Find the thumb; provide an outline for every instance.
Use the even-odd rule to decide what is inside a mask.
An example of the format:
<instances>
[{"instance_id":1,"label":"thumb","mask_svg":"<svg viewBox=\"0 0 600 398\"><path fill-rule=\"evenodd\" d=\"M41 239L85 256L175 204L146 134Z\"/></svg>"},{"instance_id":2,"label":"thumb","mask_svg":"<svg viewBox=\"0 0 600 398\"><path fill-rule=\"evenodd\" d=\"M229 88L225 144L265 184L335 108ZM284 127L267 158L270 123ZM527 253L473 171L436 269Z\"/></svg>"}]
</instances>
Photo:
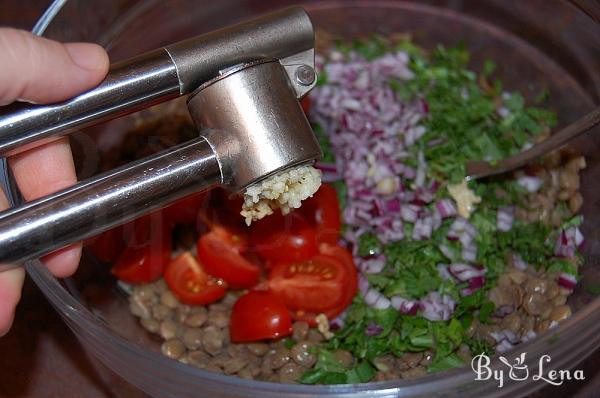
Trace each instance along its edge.
<instances>
[{"instance_id":1,"label":"thumb","mask_svg":"<svg viewBox=\"0 0 600 398\"><path fill-rule=\"evenodd\" d=\"M69 43L65 44L39 37L27 32L8 28L0 28L0 53L3 57L0 67L0 106L19 100L41 103L49 103L68 99L99 84L107 73L109 64L108 57L104 49L96 44L82 43Z\"/></svg>"}]
</instances>

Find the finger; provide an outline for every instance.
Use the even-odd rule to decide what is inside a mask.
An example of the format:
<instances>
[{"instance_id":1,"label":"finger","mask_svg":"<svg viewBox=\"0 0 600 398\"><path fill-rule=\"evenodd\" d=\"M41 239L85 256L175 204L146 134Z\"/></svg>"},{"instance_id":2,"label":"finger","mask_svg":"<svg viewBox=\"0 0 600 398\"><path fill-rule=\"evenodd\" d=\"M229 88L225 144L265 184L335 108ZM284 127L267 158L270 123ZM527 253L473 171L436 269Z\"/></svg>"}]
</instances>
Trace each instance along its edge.
<instances>
[{"instance_id":1,"label":"finger","mask_svg":"<svg viewBox=\"0 0 600 398\"><path fill-rule=\"evenodd\" d=\"M2 272L0 272L0 337L4 335L11 327L14 317L15 308L21 296L21 291L25 274L23 267ZM7 209L9 205L8 201L2 189L0 187L0 211Z\"/></svg>"},{"instance_id":2,"label":"finger","mask_svg":"<svg viewBox=\"0 0 600 398\"><path fill-rule=\"evenodd\" d=\"M25 274L25 270L21 267L2 272L0 272L0 337L7 333L11 326L14 318L15 308L21 297L21 292Z\"/></svg>"},{"instance_id":3,"label":"finger","mask_svg":"<svg viewBox=\"0 0 600 398\"><path fill-rule=\"evenodd\" d=\"M105 76L108 70L109 63L107 55L103 48L95 44L83 43L70 43L64 44L35 36L28 32L7 28L0 28L0 53L2 57L0 64L0 105L7 104L19 99L32 102L47 103L65 100L97 85Z\"/></svg>"},{"instance_id":4,"label":"finger","mask_svg":"<svg viewBox=\"0 0 600 398\"><path fill-rule=\"evenodd\" d=\"M67 137L63 137L57 140L18 154L9 158L9 163L21 192L26 201L30 201L66 188L76 183L76 175L70 146ZM77 267L81 254L81 245L78 244L51 254L43 259L44 263L55 276L63 277L71 275Z\"/></svg>"}]
</instances>

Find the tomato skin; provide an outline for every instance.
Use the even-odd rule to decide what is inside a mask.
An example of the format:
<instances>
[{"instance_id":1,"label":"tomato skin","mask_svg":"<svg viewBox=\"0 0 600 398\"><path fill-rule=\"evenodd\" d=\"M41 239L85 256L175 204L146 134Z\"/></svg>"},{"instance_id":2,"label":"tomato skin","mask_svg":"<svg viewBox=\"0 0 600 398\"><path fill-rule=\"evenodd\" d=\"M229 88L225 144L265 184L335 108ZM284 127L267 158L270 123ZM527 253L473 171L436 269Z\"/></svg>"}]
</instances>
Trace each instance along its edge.
<instances>
[{"instance_id":1,"label":"tomato skin","mask_svg":"<svg viewBox=\"0 0 600 398\"><path fill-rule=\"evenodd\" d=\"M173 293L181 302L191 305L203 305L211 303L223 297L226 292L226 285L224 282L211 277L204 270L202 266L190 252L184 252L175 258L170 262L165 270L164 277L168 286Z\"/></svg>"},{"instance_id":2,"label":"tomato skin","mask_svg":"<svg viewBox=\"0 0 600 398\"><path fill-rule=\"evenodd\" d=\"M300 102L302 108L305 114L308 114L311 108L311 100L309 96L305 96Z\"/></svg>"},{"instance_id":3,"label":"tomato skin","mask_svg":"<svg viewBox=\"0 0 600 398\"><path fill-rule=\"evenodd\" d=\"M215 277L223 279L229 286L235 289L249 288L256 284L260 275L261 269L246 259L241 254L245 248L245 237L241 234L234 233L221 227L216 227L211 231L201 236L198 242L198 257L204 268L209 274Z\"/></svg>"},{"instance_id":4,"label":"tomato skin","mask_svg":"<svg viewBox=\"0 0 600 398\"><path fill-rule=\"evenodd\" d=\"M253 249L264 259L272 264L283 262L298 262L305 261L309 259L318 252L318 246L316 230L300 215L294 212L285 216L284 217L278 212L254 223L250 230L250 238Z\"/></svg>"},{"instance_id":5,"label":"tomato skin","mask_svg":"<svg viewBox=\"0 0 600 398\"><path fill-rule=\"evenodd\" d=\"M165 266L169 263L172 250L171 228L162 224L162 216L157 212L125 225L123 228L124 234L131 234L126 247L119 257L114 265L111 269L111 273L119 279L132 284L147 283L157 280L162 274Z\"/></svg>"},{"instance_id":6,"label":"tomato skin","mask_svg":"<svg viewBox=\"0 0 600 398\"><path fill-rule=\"evenodd\" d=\"M194 225L197 220L198 213L207 195L207 194L203 192L201 193L196 193L183 198L170 205L163 209L162 209L166 222L172 225Z\"/></svg>"},{"instance_id":7,"label":"tomato skin","mask_svg":"<svg viewBox=\"0 0 600 398\"><path fill-rule=\"evenodd\" d=\"M124 229L121 227L117 227L106 231L99 235L86 240L83 245L92 253L95 258L104 263L111 263L115 262L124 250L126 246L126 240L124 236Z\"/></svg>"},{"instance_id":8,"label":"tomato skin","mask_svg":"<svg viewBox=\"0 0 600 398\"><path fill-rule=\"evenodd\" d=\"M230 324L229 328L231 341L236 343L262 340L267 339L280 338L292 334L292 321L287 309L277 296L267 291L251 291L246 294L237 300L232 309Z\"/></svg>"},{"instance_id":9,"label":"tomato skin","mask_svg":"<svg viewBox=\"0 0 600 398\"><path fill-rule=\"evenodd\" d=\"M336 245L339 239L341 227L341 216L337 193L334 187L328 184L323 184L312 197L307 199L303 202L302 206L298 211L313 225L317 231L317 240L321 243L327 243L332 245Z\"/></svg>"}]
</instances>

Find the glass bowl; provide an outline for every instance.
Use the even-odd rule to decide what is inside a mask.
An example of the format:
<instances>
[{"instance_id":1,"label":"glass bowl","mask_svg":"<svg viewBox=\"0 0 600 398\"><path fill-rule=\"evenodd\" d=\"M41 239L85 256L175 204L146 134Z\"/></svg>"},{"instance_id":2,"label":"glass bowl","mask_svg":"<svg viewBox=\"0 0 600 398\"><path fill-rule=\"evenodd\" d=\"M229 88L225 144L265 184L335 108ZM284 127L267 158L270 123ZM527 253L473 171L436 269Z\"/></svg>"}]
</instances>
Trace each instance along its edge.
<instances>
[{"instance_id":1,"label":"glass bowl","mask_svg":"<svg viewBox=\"0 0 600 398\"><path fill-rule=\"evenodd\" d=\"M550 92L549 107L558 113L559 125L565 125L588 111L600 100L600 28L589 16L568 2L481 0L445 1L366 1L307 1L303 3L317 28L348 37L373 33L408 32L420 46L430 47L438 43L453 45L463 41L473 55L473 67L477 68L485 58L494 60L508 89L518 89L531 98L545 88ZM165 397L205 396L210 397L301 397L332 396L347 397L486 396L490 397L526 395L544 386L544 382L507 380L500 390L495 380L477 381L470 367L433 374L423 378L351 385L317 386L286 385L246 380L200 370L166 358L160 354L160 344L148 335L129 312L126 298L103 267L86 254L75 277L63 281L55 280L38 260L26 264L29 274L92 355L126 380L152 396ZM109 0L94 5L84 0L57 0L36 26L35 32L64 41L96 41L108 48L113 62L187 37L215 29L295 2L274 0L199 2L191 0L147 1ZM584 253L586 260L582 281L569 303L576 311L571 318L535 340L518 346L515 352L525 352L530 374L537 374L540 356L550 355L553 369L570 369L600 346L600 299L592 297L586 288L600 283L600 270L596 265L600 257L600 191L594 187L600 176L599 144L592 133L578 140L573 146L587 157L589 167L582 173L585 221L583 228L587 241ZM125 117L73 135L79 177L86 177L98 171L98 149L133 123L133 117ZM495 359L490 367L500 369L503 365Z\"/></svg>"}]
</instances>

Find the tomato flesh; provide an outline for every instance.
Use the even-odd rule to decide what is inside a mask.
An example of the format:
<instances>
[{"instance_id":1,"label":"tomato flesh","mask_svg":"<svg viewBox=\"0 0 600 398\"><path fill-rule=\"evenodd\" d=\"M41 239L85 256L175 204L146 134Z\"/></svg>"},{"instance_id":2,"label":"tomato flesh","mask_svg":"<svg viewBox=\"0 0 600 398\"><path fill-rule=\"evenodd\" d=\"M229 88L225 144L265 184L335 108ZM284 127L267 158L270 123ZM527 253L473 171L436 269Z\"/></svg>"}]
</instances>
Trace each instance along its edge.
<instances>
[{"instance_id":1,"label":"tomato flesh","mask_svg":"<svg viewBox=\"0 0 600 398\"><path fill-rule=\"evenodd\" d=\"M317 232L317 241L321 243L326 243L334 245L338 243L341 227L341 216L337 193L334 187L328 184L322 184L318 191L310 198L304 201L299 211L315 228Z\"/></svg>"},{"instance_id":2,"label":"tomato flesh","mask_svg":"<svg viewBox=\"0 0 600 398\"><path fill-rule=\"evenodd\" d=\"M292 334L292 321L287 309L277 296L267 291L251 291L246 294L237 300L232 309L230 324L230 335L231 341L237 343L279 338Z\"/></svg>"},{"instance_id":3,"label":"tomato flesh","mask_svg":"<svg viewBox=\"0 0 600 398\"><path fill-rule=\"evenodd\" d=\"M344 288L349 277L346 267L339 261L333 257L317 255L309 260L299 263L281 263L274 267L269 276L269 289L278 296L291 311L322 312L340 305L345 297Z\"/></svg>"},{"instance_id":4,"label":"tomato flesh","mask_svg":"<svg viewBox=\"0 0 600 398\"><path fill-rule=\"evenodd\" d=\"M118 258L115 264L111 269L111 273L119 279L126 282L135 284L152 282L160 278L166 265L169 263L172 249L171 229L163 225L159 214L156 213L137 220L131 224L125 226L124 231L133 227L133 232L131 237L127 243L127 246Z\"/></svg>"},{"instance_id":5,"label":"tomato flesh","mask_svg":"<svg viewBox=\"0 0 600 398\"><path fill-rule=\"evenodd\" d=\"M248 288L254 286L257 282L260 275L261 269L246 259L241 254L245 248L245 237L241 234L234 233L221 227L216 227L211 231L201 236L198 242L198 257L204 268L209 274L215 277L223 279L231 287L237 289Z\"/></svg>"},{"instance_id":6,"label":"tomato flesh","mask_svg":"<svg viewBox=\"0 0 600 398\"><path fill-rule=\"evenodd\" d=\"M190 252L184 252L170 262L165 271L164 276L166 282L173 294L183 303L193 305L203 305L211 303L223 297L226 292L226 284L221 280L209 276L204 270L202 266Z\"/></svg>"},{"instance_id":7,"label":"tomato flesh","mask_svg":"<svg viewBox=\"0 0 600 398\"><path fill-rule=\"evenodd\" d=\"M309 261L299 264L280 264L271 271L268 282L269 289L281 299L289 310L293 319L307 322L312 326L316 326L315 317L323 312L330 320L334 318L346 309L353 299L357 291L358 282L356 270L350 253L342 247L329 245L321 245L321 252Z\"/></svg>"},{"instance_id":8,"label":"tomato flesh","mask_svg":"<svg viewBox=\"0 0 600 398\"><path fill-rule=\"evenodd\" d=\"M302 216L294 212L285 216L284 217L278 212L253 224L250 231L251 242L254 250L264 259L268 262L275 264L281 262L301 262L309 259L318 252L318 245L316 231Z\"/></svg>"}]
</instances>

